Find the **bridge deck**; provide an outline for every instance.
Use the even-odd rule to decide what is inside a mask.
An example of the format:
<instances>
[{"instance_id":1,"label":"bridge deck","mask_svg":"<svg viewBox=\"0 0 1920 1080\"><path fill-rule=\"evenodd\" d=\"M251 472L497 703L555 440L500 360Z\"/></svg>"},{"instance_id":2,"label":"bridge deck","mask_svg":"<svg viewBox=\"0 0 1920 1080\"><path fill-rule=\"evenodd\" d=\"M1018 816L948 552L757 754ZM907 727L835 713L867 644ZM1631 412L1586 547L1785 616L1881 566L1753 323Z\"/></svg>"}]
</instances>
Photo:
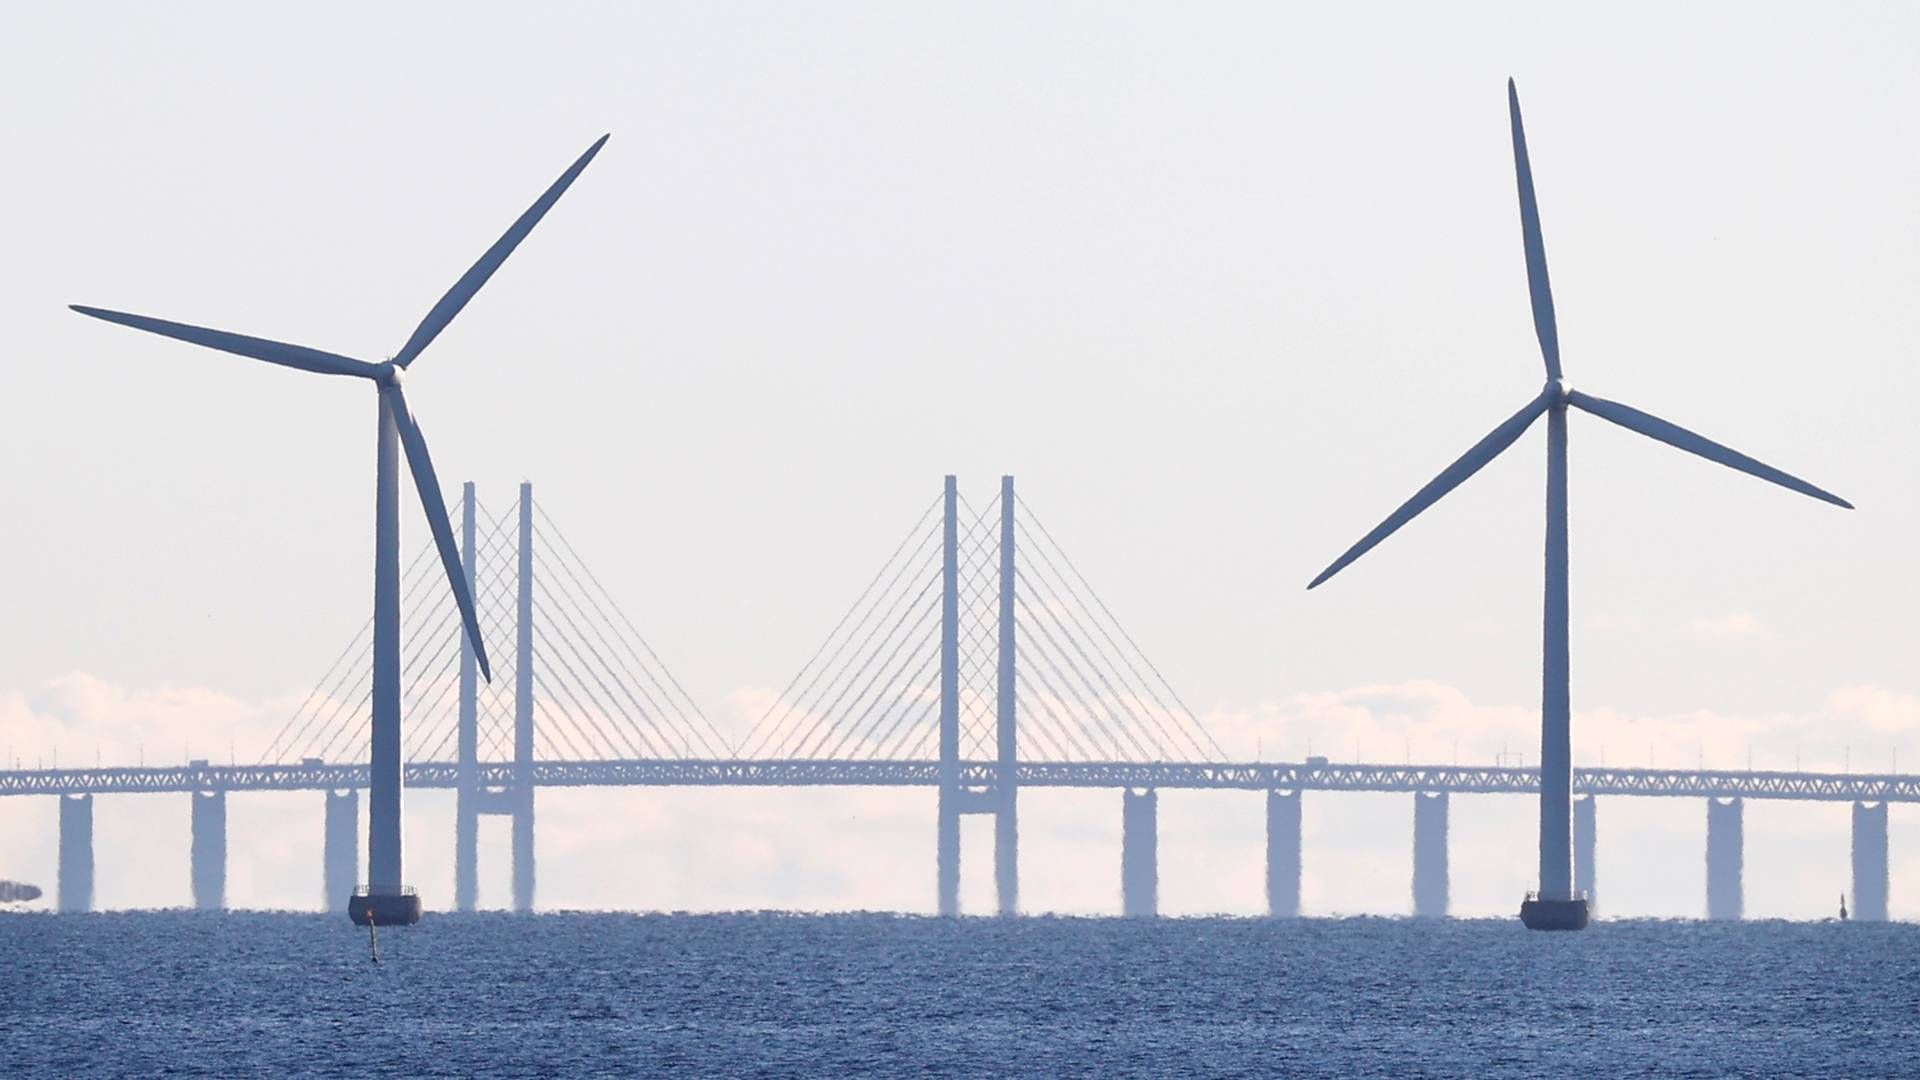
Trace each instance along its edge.
<instances>
[{"instance_id":1,"label":"bridge deck","mask_svg":"<svg viewBox=\"0 0 1920 1080\"><path fill-rule=\"evenodd\" d=\"M1017 771L1020 786L1041 787L1290 790L1520 794L1538 792L1538 772L1531 768L1474 766L1265 763L1021 762ZM938 785L939 763L932 760L849 761L729 759L541 761L531 767L535 786L737 786L760 787L872 786L932 787ZM220 766L199 764L165 767L21 770L0 772L0 796L237 791L342 790L368 787L367 765L309 762L293 765ZM1579 794L1920 803L1920 776L1909 775L1617 768L1576 768L1573 787ZM459 767L453 762L415 762L405 767L405 784L418 788L455 788ZM986 761L966 761L960 765L961 782L969 787L992 788L996 765ZM508 762L478 765L477 782L486 787L512 787L516 768Z\"/></svg>"}]
</instances>

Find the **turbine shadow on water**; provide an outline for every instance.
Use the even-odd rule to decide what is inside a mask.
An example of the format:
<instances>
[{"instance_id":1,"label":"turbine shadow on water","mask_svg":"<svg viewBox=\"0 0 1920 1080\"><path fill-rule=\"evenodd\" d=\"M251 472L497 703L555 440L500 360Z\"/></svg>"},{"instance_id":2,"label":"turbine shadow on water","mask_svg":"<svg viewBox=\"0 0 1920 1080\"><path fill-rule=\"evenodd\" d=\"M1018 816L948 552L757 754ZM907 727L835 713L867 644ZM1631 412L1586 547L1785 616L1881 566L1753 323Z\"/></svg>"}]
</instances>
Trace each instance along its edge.
<instances>
[{"instance_id":1,"label":"turbine shadow on water","mask_svg":"<svg viewBox=\"0 0 1920 1080\"><path fill-rule=\"evenodd\" d=\"M1670 422L1634 408L1569 389L1563 375L1555 315L1534 185L1516 86L1508 80L1511 131L1532 315L1545 367L1546 383L1540 392L1370 531L1310 582L1309 591L1324 583L1500 455L1544 414L1548 420L1540 809L1539 890L1522 903L1522 920L1535 929L1582 929L1588 919L1588 900L1573 888L1571 799L1569 619L1567 525L1567 419L1570 406L1669 445L1848 510L1852 504L1831 493Z\"/></svg>"}]
</instances>

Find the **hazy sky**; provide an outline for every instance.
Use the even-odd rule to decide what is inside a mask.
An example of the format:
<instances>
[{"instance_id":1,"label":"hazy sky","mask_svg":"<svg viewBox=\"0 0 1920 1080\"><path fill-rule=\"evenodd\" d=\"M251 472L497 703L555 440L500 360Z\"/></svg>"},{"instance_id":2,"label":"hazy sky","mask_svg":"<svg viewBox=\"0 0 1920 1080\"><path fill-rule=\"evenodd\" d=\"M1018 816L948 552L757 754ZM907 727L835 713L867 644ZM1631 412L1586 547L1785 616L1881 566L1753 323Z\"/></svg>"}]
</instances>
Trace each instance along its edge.
<instances>
[{"instance_id":1,"label":"hazy sky","mask_svg":"<svg viewBox=\"0 0 1920 1080\"><path fill-rule=\"evenodd\" d=\"M1538 389L1504 103L1509 74L1523 94L1569 382L1687 425L1854 500L1846 514L1576 415L1571 450L1575 742L1578 759L1726 765L1920 768L1915 483L1920 277L1920 17L1910 5L1616 5L1578 17L1536 7L969 5L342 6L311 15L256 6L10 5L0 17L0 95L9 103L0 289L10 373L0 458L11 466L0 672L0 737L18 758L255 753L369 612L375 399L364 385L267 367L79 318L67 303L122 308L383 359L483 248L599 133L613 140L557 209L413 369L409 390L450 493L468 477L501 506L525 477L714 721L741 732L741 704L785 684L950 471L982 502L1008 471L1147 651L1234 754L1483 760L1538 738L1542 430L1322 590L1302 590L1316 571ZM932 907L933 801L928 793L542 792L542 903L642 907ZM1404 798L1314 796L1307 813L1310 910L1406 911L1411 809ZM1163 895L1170 910L1259 910L1259 800L1183 793L1163 800ZM1601 872L1613 914L1700 912L1702 807L1616 799L1601 806ZM1024 895L1034 909L1117 910L1118 794L1032 794ZM1846 883L1845 807L1750 808L1748 912L1823 915ZM318 891L319 795L235 798L232 897L244 904L309 904ZM119 797L96 810L103 905L185 901L186 801ZM1487 797L1454 803L1455 910L1505 913L1532 879L1532 808ZM51 882L53 801L0 800L0 874ZM450 801L426 792L410 802L410 878L449 903ZM1920 916L1920 813L1895 810L1894 910ZM989 830L969 820L968 901L985 906ZM488 901L504 900L504 844L489 830ZM407 550L426 537L409 500Z\"/></svg>"}]
</instances>

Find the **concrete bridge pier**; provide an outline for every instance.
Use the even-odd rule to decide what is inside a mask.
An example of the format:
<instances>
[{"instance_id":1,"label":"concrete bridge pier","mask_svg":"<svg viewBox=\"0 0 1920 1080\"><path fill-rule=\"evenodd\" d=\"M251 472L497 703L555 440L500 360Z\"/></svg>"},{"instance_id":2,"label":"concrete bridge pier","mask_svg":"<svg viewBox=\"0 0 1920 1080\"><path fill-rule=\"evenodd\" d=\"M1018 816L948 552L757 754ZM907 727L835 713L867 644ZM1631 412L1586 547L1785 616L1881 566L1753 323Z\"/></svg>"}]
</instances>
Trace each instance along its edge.
<instances>
[{"instance_id":1,"label":"concrete bridge pier","mask_svg":"<svg viewBox=\"0 0 1920 1080\"><path fill-rule=\"evenodd\" d=\"M93 910L94 890L93 827L93 795L59 796L59 836L56 905L60 913L86 913Z\"/></svg>"},{"instance_id":2,"label":"concrete bridge pier","mask_svg":"<svg viewBox=\"0 0 1920 1080\"><path fill-rule=\"evenodd\" d=\"M1300 915L1300 893L1302 872L1301 791L1268 791L1266 803L1267 845L1266 889L1270 918L1294 918Z\"/></svg>"},{"instance_id":3,"label":"concrete bridge pier","mask_svg":"<svg viewBox=\"0 0 1920 1080\"><path fill-rule=\"evenodd\" d=\"M1706 854L1707 880L1707 918L1711 920L1740 920L1743 914L1743 800L1739 798L1724 800L1709 797Z\"/></svg>"},{"instance_id":4,"label":"concrete bridge pier","mask_svg":"<svg viewBox=\"0 0 1920 1080\"><path fill-rule=\"evenodd\" d=\"M1852 804L1852 828L1851 849L1852 879L1851 918L1864 921L1885 921L1888 917L1889 883L1888 860L1888 803L1871 804L1856 802Z\"/></svg>"},{"instance_id":5,"label":"concrete bridge pier","mask_svg":"<svg viewBox=\"0 0 1920 1080\"><path fill-rule=\"evenodd\" d=\"M1157 791L1151 789L1138 794L1127 788L1123 793L1122 885L1123 914L1130 917L1153 917L1157 915Z\"/></svg>"},{"instance_id":6,"label":"concrete bridge pier","mask_svg":"<svg viewBox=\"0 0 1920 1080\"><path fill-rule=\"evenodd\" d=\"M1590 918L1597 915L1596 870L1596 800L1593 795L1576 798L1573 804L1574 884L1576 894L1588 897Z\"/></svg>"},{"instance_id":7,"label":"concrete bridge pier","mask_svg":"<svg viewBox=\"0 0 1920 1080\"><path fill-rule=\"evenodd\" d=\"M225 905L226 849L226 795L224 791L191 793L191 881L195 909L200 910L223 910Z\"/></svg>"},{"instance_id":8,"label":"concrete bridge pier","mask_svg":"<svg viewBox=\"0 0 1920 1080\"><path fill-rule=\"evenodd\" d=\"M1413 898L1414 916L1425 918L1443 918L1448 914L1449 894L1448 840L1448 793L1416 792L1414 796L1414 837Z\"/></svg>"},{"instance_id":9,"label":"concrete bridge pier","mask_svg":"<svg viewBox=\"0 0 1920 1080\"><path fill-rule=\"evenodd\" d=\"M536 877L534 833L534 797L532 784L528 784L519 792L512 818L512 836L513 854L512 879L514 911L524 914L533 912Z\"/></svg>"},{"instance_id":10,"label":"concrete bridge pier","mask_svg":"<svg viewBox=\"0 0 1920 1080\"><path fill-rule=\"evenodd\" d=\"M323 850L323 911L345 912L350 898L359 883L358 816L359 796L356 790L325 792L325 804Z\"/></svg>"}]
</instances>

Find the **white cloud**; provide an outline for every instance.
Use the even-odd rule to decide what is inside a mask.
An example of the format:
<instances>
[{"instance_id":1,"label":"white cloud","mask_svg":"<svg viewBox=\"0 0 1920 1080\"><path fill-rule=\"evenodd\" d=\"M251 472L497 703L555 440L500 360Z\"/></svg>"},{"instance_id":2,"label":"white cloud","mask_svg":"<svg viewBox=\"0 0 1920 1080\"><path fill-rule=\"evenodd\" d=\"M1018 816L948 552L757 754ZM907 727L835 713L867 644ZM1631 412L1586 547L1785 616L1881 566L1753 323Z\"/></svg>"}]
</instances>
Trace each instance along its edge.
<instances>
[{"instance_id":1,"label":"white cloud","mask_svg":"<svg viewBox=\"0 0 1920 1080\"><path fill-rule=\"evenodd\" d=\"M1695 619L1692 624L1692 631L1696 636L1713 639L1724 639L1761 636L1765 628L1758 618L1747 612L1736 612L1719 616Z\"/></svg>"}]
</instances>

